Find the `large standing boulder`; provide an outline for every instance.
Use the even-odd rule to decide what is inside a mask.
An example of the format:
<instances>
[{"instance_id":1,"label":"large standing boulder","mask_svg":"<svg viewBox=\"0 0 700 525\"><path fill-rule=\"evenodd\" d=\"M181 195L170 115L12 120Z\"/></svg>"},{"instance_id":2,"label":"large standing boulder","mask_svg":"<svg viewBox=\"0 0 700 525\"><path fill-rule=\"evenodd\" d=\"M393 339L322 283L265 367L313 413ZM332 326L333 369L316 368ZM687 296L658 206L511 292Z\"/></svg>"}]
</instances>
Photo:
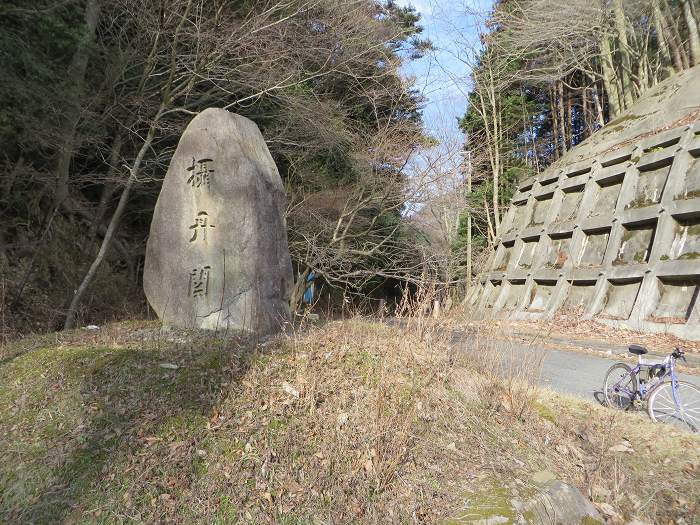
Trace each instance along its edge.
<instances>
[{"instance_id":1,"label":"large standing boulder","mask_svg":"<svg viewBox=\"0 0 700 525\"><path fill-rule=\"evenodd\" d=\"M246 118L221 109L210 108L197 115L185 129L169 166L154 212L147 246L144 273L144 290L151 306L164 324L177 327L216 330L240 330L264 334L275 332L290 316L288 302L293 276L286 232L284 187L275 164L256 124Z\"/></svg>"}]
</instances>

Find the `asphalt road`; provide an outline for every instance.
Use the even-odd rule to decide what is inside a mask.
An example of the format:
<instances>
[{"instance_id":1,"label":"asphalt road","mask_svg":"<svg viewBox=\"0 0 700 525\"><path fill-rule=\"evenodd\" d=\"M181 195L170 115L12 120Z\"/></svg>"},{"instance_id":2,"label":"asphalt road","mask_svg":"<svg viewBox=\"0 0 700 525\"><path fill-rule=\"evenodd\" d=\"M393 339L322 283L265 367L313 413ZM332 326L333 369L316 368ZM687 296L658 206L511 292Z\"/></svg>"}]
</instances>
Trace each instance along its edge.
<instances>
[{"instance_id":1,"label":"asphalt road","mask_svg":"<svg viewBox=\"0 0 700 525\"><path fill-rule=\"evenodd\" d=\"M599 402L595 394L601 392L604 378L608 368L618 361L587 354L570 351L563 351L538 347L534 348L524 345L517 346L517 352L522 354L522 358L526 358L527 354L533 355L533 350L541 352L544 356L540 379L541 384L561 393L571 394L593 402ZM680 373L679 378L695 384L700 384L700 377ZM629 360L623 360L632 367L635 361Z\"/></svg>"}]
</instances>

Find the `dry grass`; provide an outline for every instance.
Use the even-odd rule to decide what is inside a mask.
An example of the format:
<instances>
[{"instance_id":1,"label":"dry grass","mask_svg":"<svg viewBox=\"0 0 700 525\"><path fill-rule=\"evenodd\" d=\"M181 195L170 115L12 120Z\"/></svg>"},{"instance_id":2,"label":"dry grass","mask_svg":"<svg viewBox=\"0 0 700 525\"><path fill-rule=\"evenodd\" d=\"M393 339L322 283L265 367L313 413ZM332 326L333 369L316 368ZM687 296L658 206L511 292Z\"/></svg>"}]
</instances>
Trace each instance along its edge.
<instances>
[{"instance_id":1,"label":"dry grass","mask_svg":"<svg viewBox=\"0 0 700 525\"><path fill-rule=\"evenodd\" d=\"M418 320L414 310L400 326L388 326L359 319L336 322L262 343L177 333L163 335L149 323L116 324L94 333L81 331L24 340L0 352L0 521L11 523L425 523L458 522L468 500L473 509L496 494L504 500L533 493L532 473L546 469L578 486L598 504L609 504L621 518L637 517L661 525L681 517L691 524L700 500L698 438L634 417L534 389L537 359L522 368L502 359L503 347L488 344L489 337L468 344L480 347L480 356L452 349L451 333L441 320ZM637 453L609 451L626 438Z\"/></svg>"},{"instance_id":2,"label":"dry grass","mask_svg":"<svg viewBox=\"0 0 700 525\"><path fill-rule=\"evenodd\" d=\"M569 339L585 347L587 343L597 346L613 346L624 347L632 343L640 344L647 347L653 353L665 354L669 353L676 347L680 347L691 353L700 353L700 341L686 340L669 333L649 333L618 327L608 326L593 319L585 320L580 310L575 309L571 311L559 311L553 319L508 321L504 320L498 321L502 326L529 336L538 338L545 343L548 336L564 339Z\"/></svg>"}]
</instances>

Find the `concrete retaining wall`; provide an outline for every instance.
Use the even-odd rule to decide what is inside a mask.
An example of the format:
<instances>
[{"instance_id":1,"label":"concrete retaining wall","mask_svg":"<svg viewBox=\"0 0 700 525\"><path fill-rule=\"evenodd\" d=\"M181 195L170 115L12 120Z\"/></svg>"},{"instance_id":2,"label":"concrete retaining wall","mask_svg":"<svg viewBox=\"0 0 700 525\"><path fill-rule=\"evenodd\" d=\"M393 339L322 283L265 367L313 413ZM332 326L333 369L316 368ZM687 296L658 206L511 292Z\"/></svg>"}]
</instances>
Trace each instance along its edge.
<instances>
[{"instance_id":1,"label":"concrete retaining wall","mask_svg":"<svg viewBox=\"0 0 700 525\"><path fill-rule=\"evenodd\" d=\"M536 178L522 182L502 222L500 235L486 272L478 276L476 289L467 296L467 302L481 310L494 310L514 319L550 317L561 308L578 308L583 318L594 318L608 324L655 332L670 332L685 338L700 339L700 144L700 67L669 80Z\"/></svg>"}]
</instances>

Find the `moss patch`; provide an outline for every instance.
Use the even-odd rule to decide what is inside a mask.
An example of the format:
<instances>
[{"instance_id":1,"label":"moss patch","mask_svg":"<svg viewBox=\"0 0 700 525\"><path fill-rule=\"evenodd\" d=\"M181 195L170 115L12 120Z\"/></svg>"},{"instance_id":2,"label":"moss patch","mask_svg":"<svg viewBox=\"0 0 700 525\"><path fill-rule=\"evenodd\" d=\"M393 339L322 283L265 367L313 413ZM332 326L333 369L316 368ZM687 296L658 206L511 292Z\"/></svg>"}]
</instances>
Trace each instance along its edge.
<instances>
[{"instance_id":1,"label":"moss patch","mask_svg":"<svg viewBox=\"0 0 700 525\"><path fill-rule=\"evenodd\" d=\"M658 202L650 198L645 195L639 195L625 206L625 209L636 209L654 205Z\"/></svg>"},{"instance_id":2,"label":"moss patch","mask_svg":"<svg viewBox=\"0 0 700 525\"><path fill-rule=\"evenodd\" d=\"M487 519L492 519L496 523L495 518L503 518L498 522L507 525L513 524L516 517L516 512L512 504L512 495L509 489L496 483L487 483L485 487L481 490L474 492L468 492L464 494L464 509L460 514L443 522L443 525L465 525Z\"/></svg>"}]
</instances>

